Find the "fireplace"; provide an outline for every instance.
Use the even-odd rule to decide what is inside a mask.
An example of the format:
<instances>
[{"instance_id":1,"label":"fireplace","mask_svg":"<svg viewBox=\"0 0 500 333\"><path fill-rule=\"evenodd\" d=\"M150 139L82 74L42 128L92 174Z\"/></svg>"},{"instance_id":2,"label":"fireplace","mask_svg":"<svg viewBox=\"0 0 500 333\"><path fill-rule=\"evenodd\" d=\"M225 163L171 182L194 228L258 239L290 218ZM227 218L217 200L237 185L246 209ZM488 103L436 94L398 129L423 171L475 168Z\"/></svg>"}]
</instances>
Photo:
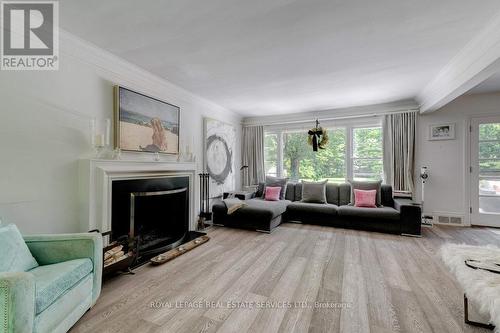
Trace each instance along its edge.
<instances>
[{"instance_id":1,"label":"fireplace","mask_svg":"<svg viewBox=\"0 0 500 333\"><path fill-rule=\"evenodd\" d=\"M185 242L190 240L189 223L189 212L190 184L188 176L174 176L170 177L117 180L113 181L112 186L111 209L111 241L121 239L125 236L128 236L130 248L134 250L137 258L134 265L140 265L156 255L167 251Z\"/></svg>"}]
</instances>

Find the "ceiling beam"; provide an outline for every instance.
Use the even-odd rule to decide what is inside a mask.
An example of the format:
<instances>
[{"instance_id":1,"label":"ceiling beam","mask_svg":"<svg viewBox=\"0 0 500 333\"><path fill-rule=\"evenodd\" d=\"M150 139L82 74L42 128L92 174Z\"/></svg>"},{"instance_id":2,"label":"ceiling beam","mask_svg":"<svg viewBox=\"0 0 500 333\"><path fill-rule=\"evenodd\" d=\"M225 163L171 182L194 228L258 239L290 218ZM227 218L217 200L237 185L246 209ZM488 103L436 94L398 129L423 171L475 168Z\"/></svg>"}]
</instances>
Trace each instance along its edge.
<instances>
[{"instance_id":1,"label":"ceiling beam","mask_svg":"<svg viewBox=\"0 0 500 333\"><path fill-rule=\"evenodd\" d=\"M497 13L492 21L460 51L439 73L417 96L416 100L420 105L421 113L432 112L442 107L500 71L500 13Z\"/></svg>"}]
</instances>

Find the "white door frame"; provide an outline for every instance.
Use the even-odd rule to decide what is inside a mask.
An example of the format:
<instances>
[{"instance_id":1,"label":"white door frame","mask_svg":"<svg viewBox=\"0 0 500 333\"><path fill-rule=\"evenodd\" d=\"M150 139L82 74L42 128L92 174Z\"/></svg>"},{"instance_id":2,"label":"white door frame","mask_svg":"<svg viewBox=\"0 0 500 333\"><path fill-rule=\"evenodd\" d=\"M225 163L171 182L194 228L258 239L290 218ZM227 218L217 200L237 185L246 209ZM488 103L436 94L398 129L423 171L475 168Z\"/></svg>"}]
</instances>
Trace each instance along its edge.
<instances>
[{"instance_id":1,"label":"white door frame","mask_svg":"<svg viewBox=\"0 0 500 333\"><path fill-rule=\"evenodd\" d=\"M476 177L474 175L478 166L474 165L475 160L472 154L473 144L477 144L477 142L473 141L472 131L478 121L485 119L490 119L494 121L500 118L499 114L483 114L485 115L472 116L467 119L465 141L466 148L464 156L466 163L465 174L466 184L468 184L465 190L465 196L467 204L467 219L468 225L491 226L489 223L481 223L481 221L473 221L474 209L479 207L474 207L476 203L472 200L476 200L478 195L474 197L470 192L478 186L474 181Z\"/></svg>"},{"instance_id":2,"label":"white door frame","mask_svg":"<svg viewBox=\"0 0 500 333\"><path fill-rule=\"evenodd\" d=\"M470 189L472 185L472 174L471 170L472 166L471 152L472 146L472 121L477 117L470 117L465 121L464 137L465 141L464 144L465 148L464 161L465 168L464 169L464 186L465 210L465 222L467 226L472 226L472 200L471 193Z\"/></svg>"}]
</instances>

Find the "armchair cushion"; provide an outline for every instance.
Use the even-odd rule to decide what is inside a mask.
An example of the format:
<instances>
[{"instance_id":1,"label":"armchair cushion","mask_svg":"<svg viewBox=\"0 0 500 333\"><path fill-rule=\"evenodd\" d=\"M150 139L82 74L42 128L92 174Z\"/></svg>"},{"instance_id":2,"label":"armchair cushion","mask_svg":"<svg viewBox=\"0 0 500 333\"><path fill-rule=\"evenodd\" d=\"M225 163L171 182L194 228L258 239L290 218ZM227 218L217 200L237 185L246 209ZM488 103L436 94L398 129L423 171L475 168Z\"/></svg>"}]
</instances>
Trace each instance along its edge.
<instances>
[{"instance_id":1,"label":"armchair cushion","mask_svg":"<svg viewBox=\"0 0 500 333\"><path fill-rule=\"evenodd\" d=\"M30 271L35 277L36 292L35 299L36 309L35 313L39 314L52 304L57 299L71 289L83 278L93 271L93 266L92 261L88 258L83 259L77 259L38 267Z\"/></svg>"},{"instance_id":2,"label":"armchair cushion","mask_svg":"<svg viewBox=\"0 0 500 333\"><path fill-rule=\"evenodd\" d=\"M92 261L93 267L93 274L92 305L96 302L101 290L102 274L103 261L102 260L102 238L100 234L96 233L82 233L80 234L37 235L24 236L24 239L30 250L41 265L48 265L76 259L88 258Z\"/></svg>"},{"instance_id":3,"label":"armchair cushion","mask_svg":"<svg viewBox=\"0 0 500 333\"><path fill-rule=\"evenodd\" d=\"M23 239L23 238L18 229L14 224L0 226L0 272L25 272L38 266L37 262L31 253Z\"/></svg>"}]
</instances>

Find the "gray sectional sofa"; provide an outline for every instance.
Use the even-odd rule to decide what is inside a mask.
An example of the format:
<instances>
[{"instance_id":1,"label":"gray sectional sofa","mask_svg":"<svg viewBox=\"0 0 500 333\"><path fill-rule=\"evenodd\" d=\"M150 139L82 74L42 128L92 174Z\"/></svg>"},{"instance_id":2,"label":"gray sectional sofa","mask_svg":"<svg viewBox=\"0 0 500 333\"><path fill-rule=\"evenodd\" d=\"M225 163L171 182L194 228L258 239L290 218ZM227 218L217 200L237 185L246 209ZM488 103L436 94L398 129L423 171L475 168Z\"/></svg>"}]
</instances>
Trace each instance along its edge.
<instances>
[{"instance_id":1,"label":"gray sectional sofa","mask_svg":"<svg viewBox=\"0 0 500 333\"><path fill-rule=\"evenodd\" d=\"M270 232L282 222L296 222L365 230L407 235L419 236L421 232L421 210L420 206L413 204L410 199L398 198L393 198L391 185L381 185L381 207L375 208L360 208L349 205L351 198L351 184L338 184L328 183L326 187L327 204L309 203L301 202L302 197L302 183L288 183L284 200L276 201L266 201L259 197L260 193L254 198L246 201L247 205L230 215L227 214L227 209L223 201L212 206L214 224Z\"/></svg>"}]
</instances>

